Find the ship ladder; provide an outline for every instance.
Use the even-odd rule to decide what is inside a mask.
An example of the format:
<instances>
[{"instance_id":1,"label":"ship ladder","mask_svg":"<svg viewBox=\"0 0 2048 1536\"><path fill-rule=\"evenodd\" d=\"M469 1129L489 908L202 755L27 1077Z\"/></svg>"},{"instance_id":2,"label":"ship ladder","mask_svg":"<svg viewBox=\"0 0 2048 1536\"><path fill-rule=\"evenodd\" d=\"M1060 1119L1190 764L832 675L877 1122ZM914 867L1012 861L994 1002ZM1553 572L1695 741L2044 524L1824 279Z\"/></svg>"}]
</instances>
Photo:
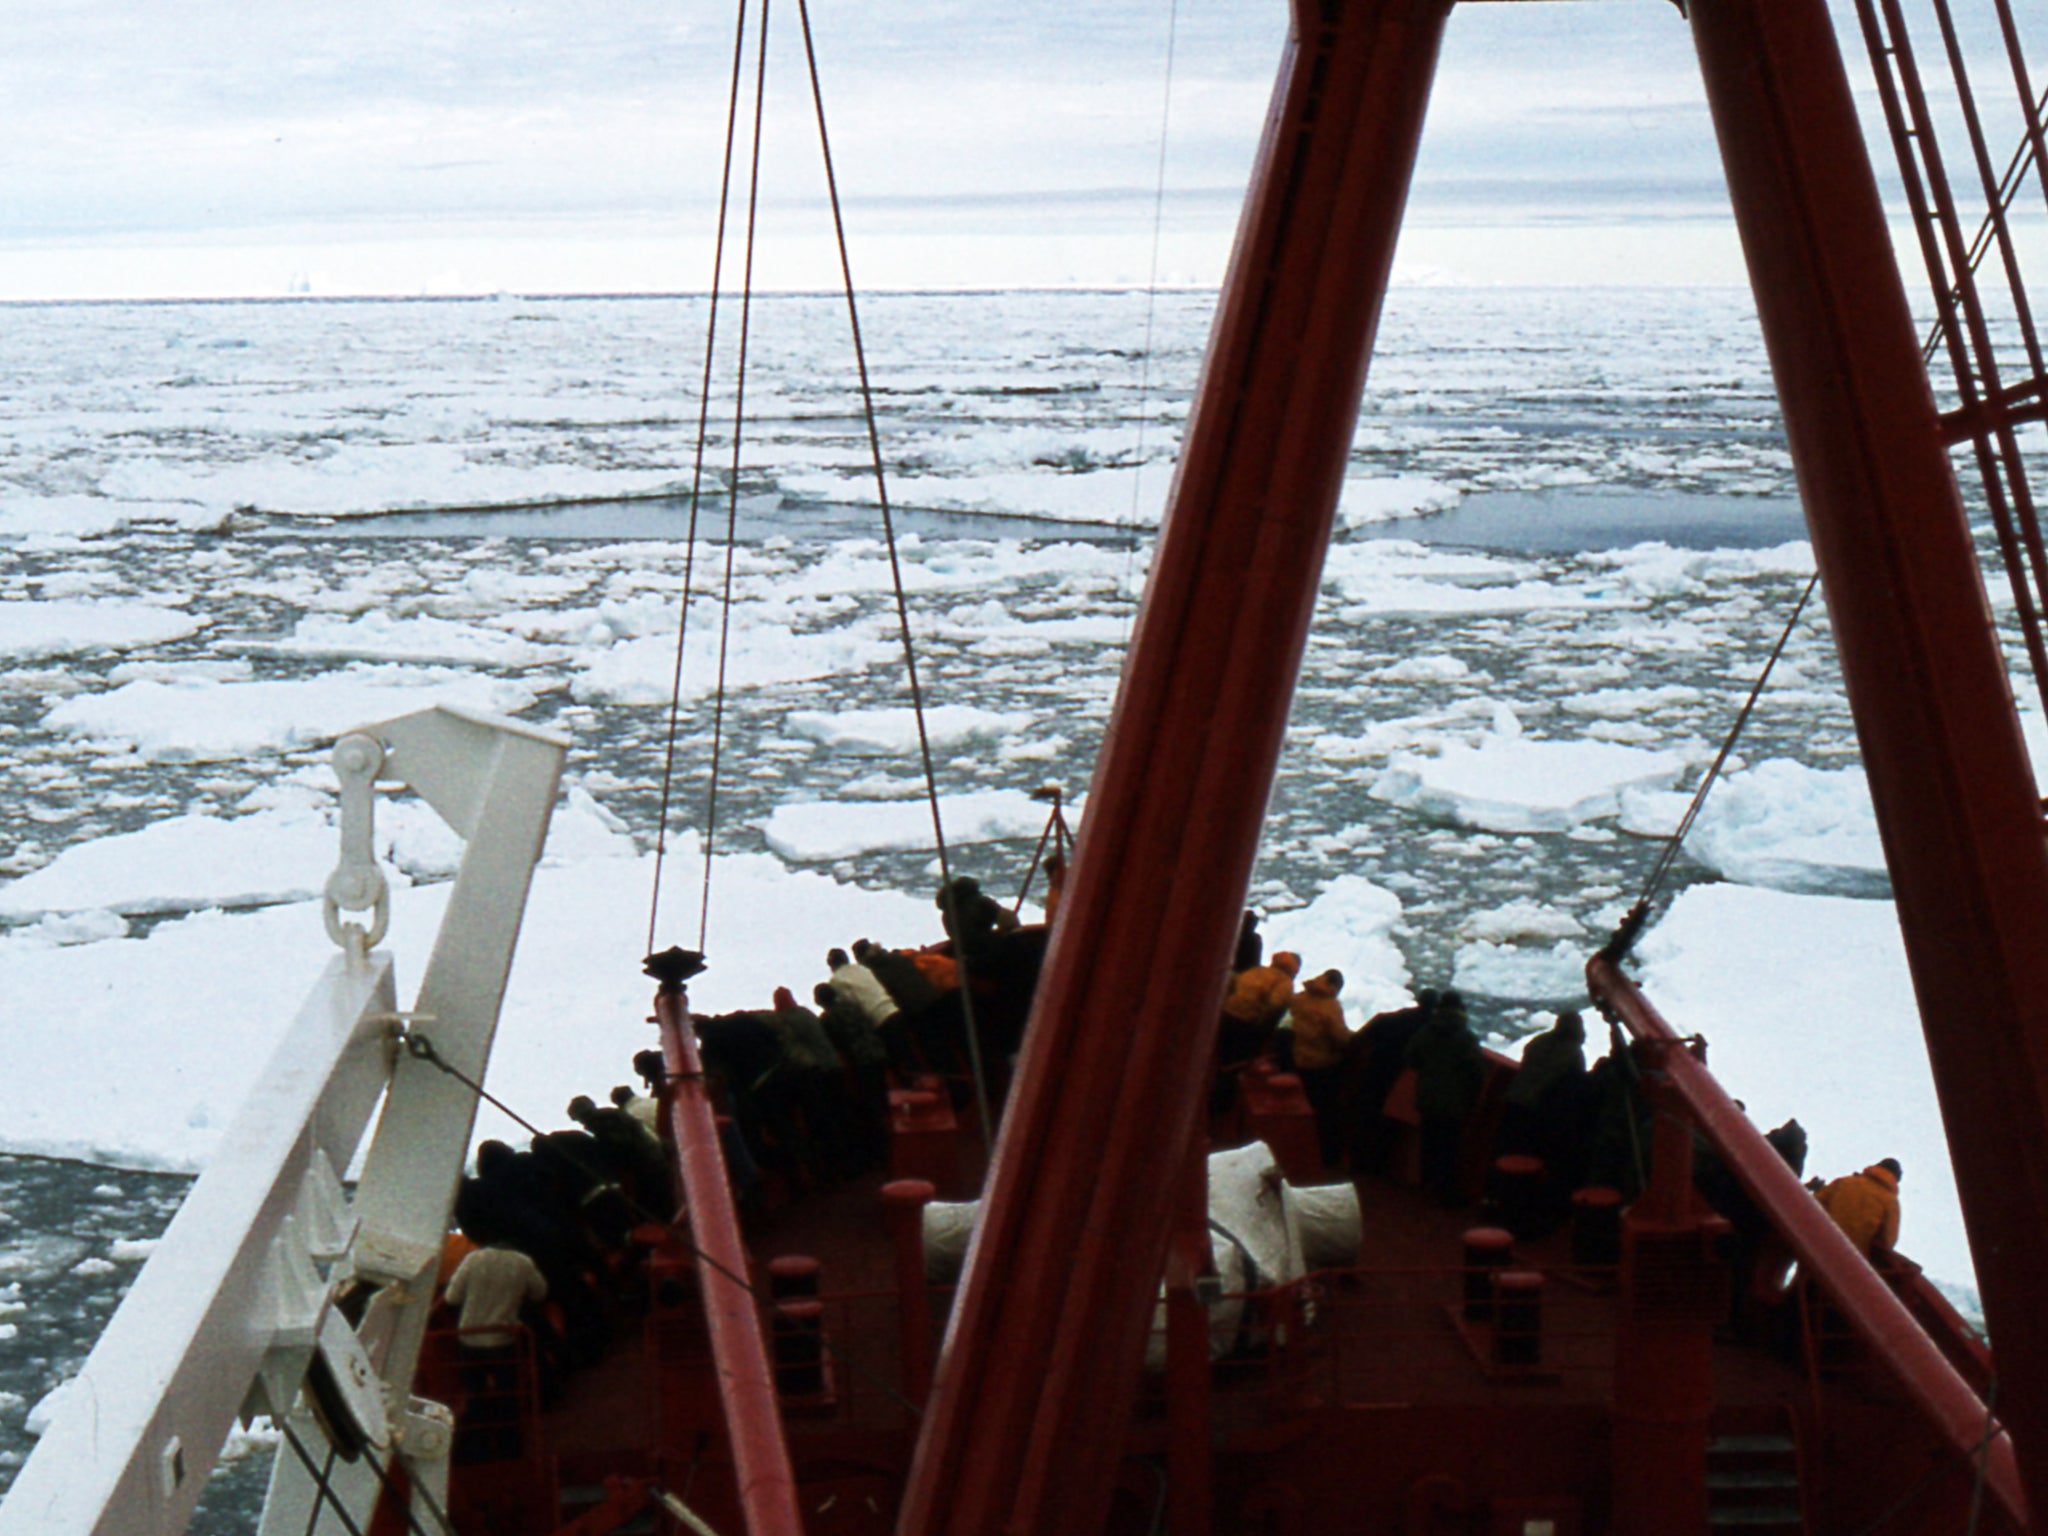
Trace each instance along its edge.
<instances>
[{"instance_id":1,"label":"ship ladder","mask_svg":"<svg viewBox=\"0 0 2048 1536\"><path fill-rule=\"evenodd\" d=\"M1708 1530L1711 1536L1803 1536L1807 1528L1804 1517L1797 1442L1789 1432L1719 1435L1709 1443L1707 1453Z\"/></svg>"}]
</instances>

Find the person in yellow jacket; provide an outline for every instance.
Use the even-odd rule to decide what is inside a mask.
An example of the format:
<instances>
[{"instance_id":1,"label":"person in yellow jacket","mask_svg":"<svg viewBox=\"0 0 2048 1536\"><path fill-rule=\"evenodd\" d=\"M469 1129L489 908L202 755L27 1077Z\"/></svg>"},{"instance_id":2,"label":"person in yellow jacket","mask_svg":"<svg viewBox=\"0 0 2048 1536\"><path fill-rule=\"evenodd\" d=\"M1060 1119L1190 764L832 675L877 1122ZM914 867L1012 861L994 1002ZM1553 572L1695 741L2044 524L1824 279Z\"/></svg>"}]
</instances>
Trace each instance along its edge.
<instances>
[{"instance_id":1,"label":"person in yellow jacket","mask_svg":"<svg viewBox=\"0 0 2048 1536\"><path fill-rule=\"evenodd\" d=\"M1292 996L1302 960L1296 952L1277 951L1269 964L1251 966L1232 975L1224 1004L1225 1015L1249 1023L1270 1023L1285 1010Z\"/></svg>"},{"instance_id":2,"label":"person in yellow jacket","mask_svg":"<svg viewBox=\"0 0 2048 1536\"><path fill-rule=\"evenodd\" d=\"M1294 1065L1299 1072L1306 1073L1333 1069L1342 1061L1345 1048L1353 1033L1346 1024L1343 1007L1336 997L1344 981L1341 973L1333 969L1307 980L1289 1003Z\"/></svg>"},{"instance_id":3,"label":"person in yellow jacket","mask_svg":"<svg viewBox=\"0 0 2048 1536\"><path fill-rule=\"evenodd\" d=\"M1271 1043L1274 1031L1287 1010L1301 962L1298 954L1280 950L1267 965L1255 965L1231 975L1221 1013L1214 1056L1215 1075L1211 1095L1211 1112L1220 1113L1228 1107L1235 1092L1235 1070L1263 1054Z\"/></svg>"},{"instance_id":4,"label":"person in yellow jacket","mask_svg":"<svg viewBox=\"0 0 2048 1536\"><path fill-rule=\"evenodd\" d=\"M1900 1218L1900 1204L1897 1191L1903 1171L1897 1159L1887 1158L1859 1172L1833 1180L1818 1191L1817 1198L1828 1215L1860 1251L1873 1260L1891 1252L1897 1242Z\"/></svg>"},{"instance_id":5,"label":"person in yellow jacket","mask_svg":"<svg viewBox=\"0 0 2048 1536\"><path fill-rule=\"evenodd\" d=\"M1340 1157L1344 1138L1339 1120L1338 1077L1346 1046L1352 1037L1338 995L1343 983L1342 974L1333 968L1305 982L1289 1004L1289 1029L1292 1039L1292 1060L1315 1115L1319 1144L1325 1165L1333 1165Z\"/></svg>"}]
</instances>

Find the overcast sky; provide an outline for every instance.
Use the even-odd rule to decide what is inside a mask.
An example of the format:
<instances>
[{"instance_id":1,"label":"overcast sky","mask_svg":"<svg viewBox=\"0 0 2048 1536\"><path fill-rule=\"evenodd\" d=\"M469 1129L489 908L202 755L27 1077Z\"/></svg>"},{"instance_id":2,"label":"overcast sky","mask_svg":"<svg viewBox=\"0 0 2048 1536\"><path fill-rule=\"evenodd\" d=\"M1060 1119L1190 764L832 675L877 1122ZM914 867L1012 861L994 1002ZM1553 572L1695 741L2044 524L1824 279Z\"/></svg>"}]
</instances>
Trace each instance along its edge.
<instances>
[{"instance_id":1,"label":"overcast sky","mask_svg":"<svg viewBox=\"0 0 2048 1536\"><path fill-rule=\"evenodd\" d=\"M0 297L671 290L704 288L734 21L724 0L579 0L549 5L475 0L1 0L0 88L8 125L0 153ZM813 13L858 279L874 287L1146 282L1166 125L1159 267L1163 281L1218 280L1281 46L1286 0L1180 0L1168 91L1169 0L813 0ZM1685 23L1661 0L1597 0L1553 5L1464 5L1454 16L1401 255L1407 279L1740 281L1740 269ZM770 87L767 283L819 287L829 282L794 0L776 0Z\"/></svg>"}]
</instances>

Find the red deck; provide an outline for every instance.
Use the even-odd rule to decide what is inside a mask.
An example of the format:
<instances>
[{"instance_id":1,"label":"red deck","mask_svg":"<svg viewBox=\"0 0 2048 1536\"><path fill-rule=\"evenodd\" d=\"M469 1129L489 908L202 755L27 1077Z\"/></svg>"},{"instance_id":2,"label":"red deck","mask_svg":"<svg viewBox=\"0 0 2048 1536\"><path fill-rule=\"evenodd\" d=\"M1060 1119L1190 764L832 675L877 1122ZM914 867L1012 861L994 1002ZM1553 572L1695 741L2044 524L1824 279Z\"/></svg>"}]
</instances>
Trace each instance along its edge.
<instances>
[{"instance_id":1,"label":"red deck","mask_svg":"<svg viewBox=\"0 0 2048 1536\"><path fill-rule=\"evenodd\" d=\"M1619 1269L1574 1258L1570 1225L1512 1247L1513 1268L1542 1276L1540 1338L1533 1363L1502 1362L1502 1329L1469 1311L1466 1236L1485 1208L1442 1209L1405 1178L1360 1179L1362 1262L1259 1294L1235 1354L1210 1366L1214 1529L1311 1533L1347 1531L1594 1532L1608 1529L1616 1450L1617 1357L1624 1324ZM1717 1522L1755 1531L1857 1533L1886 1516L1889 1530L1961 1530L1973 1491L1969 1465L1942 1451L1875 1358L1793 1293L1774 1314L1713 1330L1706 1475ZM562 1404L529 1422L520 1461L461 1465L454 1503L460 1529L540 1536L595 1505L609 1477L653 1478L723 1535L745 1530L691 1259L674 1243L621 1292L618 1341L601 1362L574 1375ZM779 1196L748 1230L754 1284L767 1297L773 1260L798 1254L817 1261L825 1345L819 1370L777 1367L803 1529L815 1536L892 1531L916 1436L917 1413L903 1373L897 1268L880 1170L832 1188ZM1164 1372L1145 1373L1125 1440L1109 1530L1155 1530L1175 1426ZM900 1155L929 1160L934 1144L906 1123ZM978 1138L963 1126L955 1144L966 1172L978 1161ZM929 1293L935 1341L951 1292ZM1474 1129L1475 1176L1485 1131Z\"/></svg>"}]
</instances>

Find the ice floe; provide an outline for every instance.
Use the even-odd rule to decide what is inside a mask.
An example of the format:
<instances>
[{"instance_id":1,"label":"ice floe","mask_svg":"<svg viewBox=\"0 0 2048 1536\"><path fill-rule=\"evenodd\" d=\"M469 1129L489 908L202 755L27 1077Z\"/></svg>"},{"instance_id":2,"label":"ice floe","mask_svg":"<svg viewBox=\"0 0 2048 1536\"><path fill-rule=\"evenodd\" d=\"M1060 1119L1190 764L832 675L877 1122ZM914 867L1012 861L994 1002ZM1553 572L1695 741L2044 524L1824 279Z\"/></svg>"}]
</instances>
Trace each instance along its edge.
<instances>
[{"instance_id":1,"label":"ice floe","mask_svg":"<svg viewBox=\"0 0 2048 1536\"><path fill-rule=\"evenodd\" d=\"M1635 787L1669 785L1691 760L1685 751L1644 749L1596 740L1543 740L1525 736L1511 710L1497 710L1494 727L1474 745L1447 740L1434 753L1404 752L1395 755L1372 789L1372 796L1424 816L1489 831L1517 833L1563 832L1617 812L1622 792Z\"/></svg>"},{"instance_id":2,"label":"ice floe","mask_svg":"<svg viewBox=\"0 0 2048 1536\"><path fill-rule=\"evenodd\" d=\"M102 693L84 694L60 701L47 712L44 723L53 730L131 749L145 759L164 761L220 760L310 747L367 721L394 718L429 703L451 703L499 714L516 714L533 704L535 691L519 683L463 671L387 665L351 668L316 678L218 682L188 677L169 680L135 679Z\"/></svg>"},{"instance_id":3,"label":"ice floe","mask_svg":"<svg viewBox=\"0 0 2048 1536\"><path fill-rule=\"evenodd\" d=\"M779 805L761 826L767 846L780 857L798 863L821 863L894 849L917 849L933 846L932 810L925 799L881 801L796 802ZM1049 806L1016 789L940 796L939 809L948 842L962 844L1037 838L1047 824Z\"/></svg>"},{"instance_id":4,"label":"ice floe","mask_svg":"<svg viewBox=\"0 0 2048 1536\"><path fill-rule=\"evenodd\" d=\"M1332 880L1307 906L1273 914L1263 925L1266 955L1289 949L1302 955L1305 976L1333 968L1342 972L1346 981L1339 997L1354 1028L1379 1011L1412 1003L1407 965L1394 936L1402 917L1402 903L1395 893L1363 876L1345 875Z\"/></svg>"},{"instance_id":5,"label":"ice floe","mask_svg":"<svg viewBox=\"0 0 2048 1536\"><path fill-rule=\"evenodd\" d=\"M852 709L841 711L794 711L784 720L787 730L834 752L914 760L919 742L917 711L902 709ZM942 705L922 711L925 736L935 751L950 751L974 741L993 741L1023 732L1032 722L1032 715L1011 711L998 711L962 705Z\"/></svg>"},{"instance_id":6,"label":"ice floe","mask_svg":"<svg viewBox=\"0 0 2048 1536\"><path fill-rule=\"evenodd\" d=\"M67 848L45 867L0 886L0 921L17 922L95 914L143 915L258 906L318 898L340 857L340 844L331 803L313 800L234 816L188 814ZM380 802L375 815L375 850L401 882L451 878L461 857L462 840L416 797ZM634 855L633 842L617 821L586 793L573 787L552 821L544 859L551 862ZM68 942L121 935L102 928ZM45 933L54 942L67 942L55 927Z\"/></svg>"},{"instance_id":7,"label":"ice floe","mask_svg":"<svg viewBox=\"0 0 2048 1536\"><path fill-rule=\"evenodd\" d=\"M401 618L372 610L347 619L329 614L306 614L289 635L275 639L227 641L221 648L230 652L354 660L459 664L515 669L562 661L570 654L565 648L537 645L504 631L426 615Z\"/></svg>"},{"instance_id":8,"label":"ice floe","mask_svg":"<svg viewBox=\"0 0 2048 1536\"><path fill-rule=\"evenodd\" d=\"M206 627L207 620L177 609L136 602L60 600L0 600L0 660L21 660L94 651L121 650L159 645L191 636Z\"/></svg>"},{"instance_id":9,"label":"ice floe","mask_svg":"<svg viewBox=\"0 0 2048 1536\"><path fill-rule=\"evenodd\" d=\"M1889 882L1865 776L1859 767L1821 769L1783 759L1770 759L1720 777L1687 835L1684 850L1688 857L1728 879L1745 884L1820 894L1882 896L1889 892ZM1691 796L1658 791L1629 791L1623 795L1621 829L1648 836L1669 837L1682 817Z\"/></svg>"}]
</instances>

